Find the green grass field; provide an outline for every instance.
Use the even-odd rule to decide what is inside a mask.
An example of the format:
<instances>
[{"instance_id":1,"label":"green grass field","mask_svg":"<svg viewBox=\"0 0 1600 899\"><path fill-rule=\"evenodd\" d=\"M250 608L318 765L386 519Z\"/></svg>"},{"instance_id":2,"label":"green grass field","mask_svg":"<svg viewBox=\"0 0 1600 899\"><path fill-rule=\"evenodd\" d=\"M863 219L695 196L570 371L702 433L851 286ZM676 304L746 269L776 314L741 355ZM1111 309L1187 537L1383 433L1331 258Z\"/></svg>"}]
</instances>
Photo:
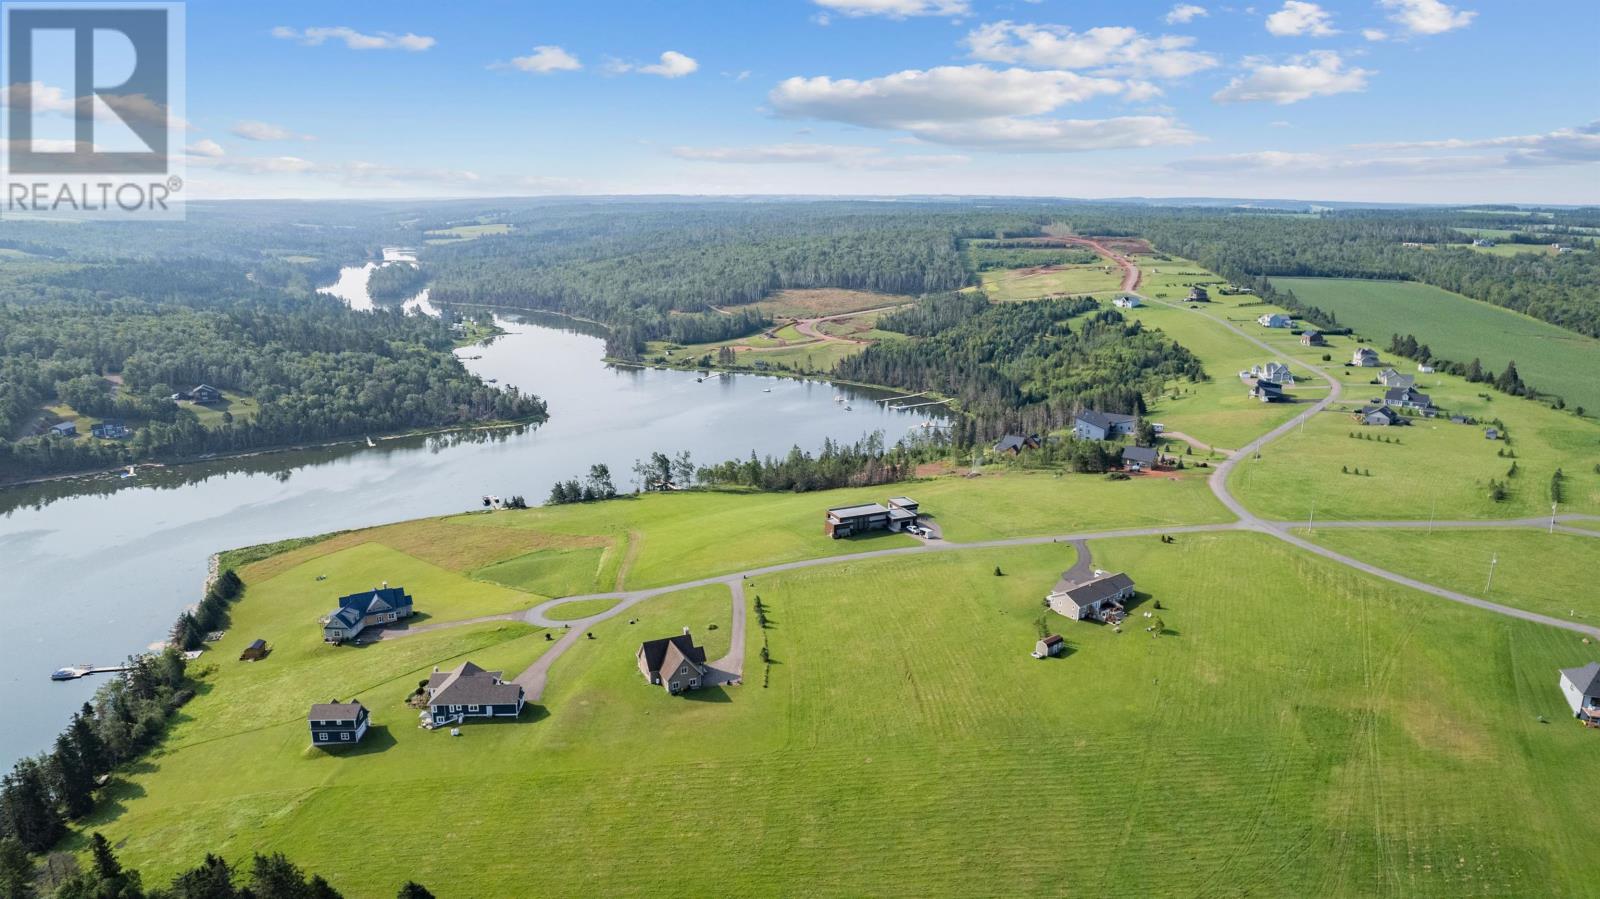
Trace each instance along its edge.
<instances>
[{"instance_id":1,"label":"green grass field","mask_svg":"<svg viewBox=\"0 0 1600 899\"><path fill-rule=\"evenodd\" d=\"M1371 383L1376 370L1343 367L1354 344L1350 338L1331 338L1329 348L1303 348L1288 332L1260 329L1264 338L1292 360L1314 361L1338 377L1345 386L1341 403L1270 446L1260 460L1247 461L1236 468L1231 485L1236 496L1259 514L1290 520L1307 519L1314 503L1317 517L1348 520L1452 518L1475 519L1511 518L1549 514L1549 482L1558 467L1567 475L1563 511L1600 514L1600 475L1593 470L1600 453L1600 423L1443 374L1418 375L1417 384L1447 415L1401 428L1366 428L1354 423L1347 412L1383 394L1382 387ZM1512 438L1508 441L1485 441L1481 425L1450 424L1447 414L1462 414L1486 423L1499 419ZM1502 503L1490 499L1489 480L1504 481L1509 495ZM1350 433L1391 438L1399 443L1349 438ZM1370 477L1341 473L1342 467L1372 472ZM1257 314L1268 307L1254 307L1226 315ZM1335 357L1333 363L1317 362L1323 352ZM1403 371L1415 374L1415 365L1399 364ZM1517 462L1517 475L1508 475L1513 461Z\"/></svg>"},{"instance_id":2,"label":"green grass field","mask_svg":"<svg viewBox=\"0 0 1600 899\"><path fill-rule=\"evenodd\" d=\"M1298 413L1297 404L1264 404L1248 397L1248 386L1238 379L1237 372L1268 361L1270 355L1222 327L1188 310L1154 302L1122 313L1143 322L1148 327L1157 328L1200 357L1211 380L1199 384L1177 383L1152 404L1150 418L1219 448L1236 448ZM1144 277L1141 294L1175 302L1187 295L1191 283L1215 283L1222 279L1187 260L1141 256L1137 260ZM1219 315L1252 298L1219 297L1217 302L1201 310ZM1311 402L1325 394L1310 383L1291 392ZM1174 398L1169 391L1174 387L1180 393Z\"/></svg>"},{"instance_id":3,"label":"green grass field","mask_svg":"<svg viewBox=\"0 0 1600 899\"><path fill-rule=\"evenodd\" d=\"M1351 325L1384 347L1392 333L1411 333L1444 358L1464 362L1478 356L1486 367L1497 372L1514 359L1523 379L1544 392L1563 396L1569 406L1583 406L1593 414L1600 412L1600 341L1510 311L1423 284L1349 279L1276 278L1273 283L1280 289L1290 289L1303 301L1338 314L1341 323Z\"/></svg>"},{"instance_id":4,"label":"green grass field","mask_svg":"<svg viewBox=\"0 0 1600 899\"><path fill-rule=\"evenodd\" d=\"M1331 529L1298 532L1317 543L1384 568L1471 595L1565 619L1600 625L1600 594L1593 586L1600 582L1600 542L1594 538L1524 529L1461 530ZM1491 559L1495 561L1492 582L1489 576Z\"/></svg>"},{"instance_id":5,"label":"green grass field","mask_svg":"<svg viewBox=\"0 0 1600 899\"><path fill-rule=\"evenodd\" d=\"M203 691L185 710L160 753L120 777L92 822L152 882L214 850L230 858L281 850L352 897L387 896L410 877L445 896L767 894L944 896L1071 892L1098 895L1580 895L1600 872L1589 846L1600 833L1588 803L1596 737L1568 720L1553 672L1600 656L1573 635L1493 616L1377 582L1253 534L1094 542L1095 564L1133 573L1143 596L1124 631L1047 617L1072 645L1064 659L1031 660L1043 595L1073 559L1071 547L1052 545L858 561L748 580L769 612L770 684L763 688L759 629L746 635L746 684L674 698L641 682L632 657L639 640L691 628L713 659L726 648L729 595L720 584L656 598L596 627L553 667L546 699L516 722L465 726L462 738L421 731L403 698L430 669L467 659L514 674L549 643L526 625L477 625L358 648L324 648L304 618L318 607L298 579L332 556L246 568L248 590ZM303 711L309 702L355 694L374 709L375 731L356 753L328 754L307 747ZM389 535L400 543L433 530L470 566L493 553L461 543L457 518ZM256 632L274 638L275 653L260 663L233 662L232 649ZM1153 638L1142 625L1157 600L1166 632ZM1090 835L1096 851L1047 836Z\"/></svg>"}]
</instances>

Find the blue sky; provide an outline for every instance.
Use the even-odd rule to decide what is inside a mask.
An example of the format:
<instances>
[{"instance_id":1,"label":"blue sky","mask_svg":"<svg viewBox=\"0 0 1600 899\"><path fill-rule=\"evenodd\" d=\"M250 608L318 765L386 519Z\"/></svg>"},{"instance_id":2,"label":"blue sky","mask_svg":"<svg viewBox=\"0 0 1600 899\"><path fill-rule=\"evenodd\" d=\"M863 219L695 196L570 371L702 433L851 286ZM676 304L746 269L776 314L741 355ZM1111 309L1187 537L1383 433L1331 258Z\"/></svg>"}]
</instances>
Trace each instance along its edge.
<instances>
[{"instance_id":1,"label":"blue sky","mask_svg":"<svg viewBox=\"0 0 1600 899\"><path fill-rule=\"evenodd\" d=\"M1072 196L1241 196L1437 202L1600 202L1600 3L1575 0L1368 0L1237 4L988 0L765 0L758 2L233 3L198 0L187 5L189 185L201 196L424 196L635 193L1018 194Z\"/></svg>"}]
</instances>

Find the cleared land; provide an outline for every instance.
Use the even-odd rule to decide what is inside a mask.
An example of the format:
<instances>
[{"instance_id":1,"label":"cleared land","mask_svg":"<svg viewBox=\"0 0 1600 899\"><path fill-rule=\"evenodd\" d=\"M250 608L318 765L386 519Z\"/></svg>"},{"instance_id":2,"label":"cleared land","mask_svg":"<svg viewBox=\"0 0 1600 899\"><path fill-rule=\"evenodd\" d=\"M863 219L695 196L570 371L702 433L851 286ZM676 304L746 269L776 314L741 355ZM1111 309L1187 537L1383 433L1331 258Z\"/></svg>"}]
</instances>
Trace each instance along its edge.
<instances>
[{"instance_id":1,"label":"cleared land","mask_svg":"<svg viewBox=\"0 0 1600 899\"><path fill-rule=\"evenodd\" d=\"M1121 282L1120 269L1106 261L1101 263L1014 269L999 269L980 273L980 288L993 300L999 302L1029 300L1054 295L1110 294L1116 292Z\"/></svg>"},{"instance_id":2,"label":"cleared land","mask_svg":"<svg viewBox=\"0 0 1600 899\"><path fill-rule=\"evenodd\" d=\"M452 243L475 239L485 236L509 233L513 229L509 223L481 223L456 226L451 228L427 232L424 242L434 245Z\"/></svg>"},{"instance_id":3,"label":"cleared land","mask_svg":"<svg viewBox=\"0 0 1600 899\"><path fill-rule=\"evenodd\" d=\"M748 307L761 310L775 319L803 319L834 315L914 302L915 298L910 296L843 289L790 289L777 291L768 298Z\"/></svg>"},{"instance_id":4,"label":"cleared land","mask_svg":"<svg viewBox=\"0 0 1600 899\"><path fill-rule=\"evenodd\" d=\"M1273 282L1281 289L1292 289L1299 299L1338 314L1340 321L1366 334L1382 347L1392 333L1413 334L1442 357L1465 363L1478 356L1486 368L1497 372L1514 359L1524 380L1542 391L1564 397L1569 406L1583 406L1592 413L1600 409L1600 341L1537 320L1521 314L1420 283L1353 279L1277 278Z\"/></svg>"},{"instance_id":5,"label":"cleared land","mask_svg":"<svg viewBox=\"0 0 1600 899\"><path fill-rule=\"evenodd\" d=\"M1552 672L1600 656L1572 634L1487 616L1370 580L1253 534L1093 542L1096 565L1132 571L1144 596L1125 631L1052 619L1073 645L1065 659L1031 660L1042 596L1075 555L1060 545L870 560L754 578L745 587L769 610L770 686L761 687L760 629L748 632L746 684L675 699L641 683L632 656L639 640L691 627L717 655L730 604L720 585L657 598L599 626L553 667L546 703L517 722L468 726L461 738L418 730L402 698L429 669L463 658L514 671L549 644L524 625L482 625L353 649L322 648L291 598L304 592L286 568L282 587L251 570L233 630L276 634L278 650L264 663L236 663L227 651L160 755L116 783L111 805L95 821L128 861L157 879L205 852L283 851L354 896L388 896L409 876L451 895L643 895L668 889L723 895L779 894L799 882L813 895L1013 895L1071 888L1089 894L1434 895L1581 894L1600 869L1587 847L1600 835L1586 798L1597 773L1592 733L1569 722ZM358 689L379 727L358 752L336 755L305 748L304 705ZM1096 834L1094 853L1039 836L1042 822L1056 832ZM694 840L661 825L663 813L694 821ZM1166 633L1152 638L1142 626L1158 599Z\"/></svg>"},{"instance_id":6,"label":"cleared land","mask_svg":"<svg viewBox=\"0 0 1600 899\"><path fill-rule=\"evenodd\" d=\"M1554 616L1594 624L1600 621L1600 592L1593 586L1600 582L1600 539L1524 529L1447 530L1371 529L1324 529L1298 531L1302 536L1356 558L1463 593ZM1491 559L1495 561L1492 582L1489 576Z\"/></svg>"}]
</instances>

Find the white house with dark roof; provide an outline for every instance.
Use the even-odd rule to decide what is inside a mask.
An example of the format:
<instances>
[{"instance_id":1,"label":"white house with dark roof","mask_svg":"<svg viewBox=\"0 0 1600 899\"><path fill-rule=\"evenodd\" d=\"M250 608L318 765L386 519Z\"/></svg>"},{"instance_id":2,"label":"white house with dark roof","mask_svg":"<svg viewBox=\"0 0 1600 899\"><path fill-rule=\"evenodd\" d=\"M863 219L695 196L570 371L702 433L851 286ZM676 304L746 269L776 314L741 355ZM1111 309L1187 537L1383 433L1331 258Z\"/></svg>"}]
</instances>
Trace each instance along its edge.
<instances>
[{"instance_id":1,"label":"white house with dark roof","mask_svg":"<svg viewBox=\"0 0 1600 899\"><path fill-rule=\"evenodd\" d=\"M1138 417L1133 415L1086 410L1075 415L1072 432L1080 439L1103 440L1110 440L1118 437L1131 435Z\"/></svg>"},{"instance_id":2,"label":"white house with dark roof","mask_svg":"<svg viewBox=\"0 0 1600 899\"><path fill-rule=\"evenodd\" d=\"M320 746L351 745L359 743L367 731L370 723L369 711L357 699L342 703L336 699L326 703L313 704L307 714L312 744Z\"/></svg>"},{"instance_id":3,"label":"white house with dark roof","mask_svg":"<svg viewBox=\"0 0 1600 899\"><path fill-rule=\"evenodd\" d=\"M1392 367L1386 367L1379 372L1378 379L1386 388L1411 388L1415 382L1415 376L1403 374Z\"/></svg>"},{"instance_id":4,"label":"white house with dark roof","mask_svg":"<svg viewBox=\"0 0 1600 899\"><path fill-rule=\"evenodd\" d=\"M1261 326L1269 328L1291 328L1293 325L1293 320L1291 316L1281 313L1266 313L1258 317L1257 321Z\"/></svg>"},{"instance_id":5,"label":"white house with dark roof","mask_svg":"<svg viewBox=\"0 0 1600 899\"><path fill-rule=\"evenodd\" d=\"M524 706L524 690L519 684L503 681L501 671L488 671L468 661L448 672L433 671L425 687L428 710L422 714L427 726L434 727L475 719L517 718Z\"/></svg>"},{"instance_id":6,"label":"white house with dark roof","mask_svg":"<svg viewBox=\"0 0 1600 899\"><path fill-rule=\"evenodd\" d=\"M1592 662L1580 667L1560 670L1560 685L1574 716L1585 721L1600 721L1600 663Z\"/></svg>"},{"instance_id":7,"label":"white house with dark roof","mask_svg":"<svg viewBox=\"0 0 1600 899\"><path fill-rule=\"evenodd\" d=\"M1122 308L1136 308L1142 306L1142 301L1138 296L1130 294L1125 294L1117 296L1112 303L1117 307Z\"/></svg>"},{"instance_id":8,"label":"white house with dark roof","mask_svg":"<svg viewBox=\"0 0 1600 899\"><path fill-rule=\"evenodd\" d=\"M1351 364L1360 367L1376 367L1380 365L1380 359L1377 351L1369 347L1358 347L1353 351Z\"/></svg>"},{"instance_id":9,"label":"white house with dark roof","mask_svg":"<svg viewBox=\"0 0 1600 899\"><path fill-rule=\"evenodd\" d=\"M1119 617L1126 601L1134 596L1134 581L1123 572L1099 575L1081 583L1060 587L1046 598L1050 609L1073 620L1095 619L1104 620L1108 617Z\"/></svg>"}]
</instances>

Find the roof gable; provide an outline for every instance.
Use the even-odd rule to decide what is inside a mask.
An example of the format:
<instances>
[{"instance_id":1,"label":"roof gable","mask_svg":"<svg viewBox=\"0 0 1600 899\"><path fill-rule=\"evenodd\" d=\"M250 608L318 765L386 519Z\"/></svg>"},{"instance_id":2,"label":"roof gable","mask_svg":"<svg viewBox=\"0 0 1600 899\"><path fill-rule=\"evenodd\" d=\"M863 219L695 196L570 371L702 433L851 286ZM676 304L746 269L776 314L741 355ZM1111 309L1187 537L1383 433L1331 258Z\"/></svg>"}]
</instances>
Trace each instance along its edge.
<instances>
[{"instance_id":1,"label":"roof gable","mask_svg":"<svg viewBox=\"0 0 1600 899\"><path fill-rule=\"evenodd\" d=\"M1585 696L1600 696L1600 662L1591 662L1584 666L1576 668L1562 670L1562 677Z\"/></svg>"},{"instance_id":2,"label":"roof gable","mask_svg":"<svg viewBox=\"0 0 1600 899\"><path fill-rule=\"evenodd\" d=\"M642 642L639 652L644 656L647 670L654 674L662 671L670 651L675 653L675 657L687 659L697 666L703 666L706 659L704 648L694 645L692 638L688 633L674 636Z\"/></svg>"}]
</instances>

